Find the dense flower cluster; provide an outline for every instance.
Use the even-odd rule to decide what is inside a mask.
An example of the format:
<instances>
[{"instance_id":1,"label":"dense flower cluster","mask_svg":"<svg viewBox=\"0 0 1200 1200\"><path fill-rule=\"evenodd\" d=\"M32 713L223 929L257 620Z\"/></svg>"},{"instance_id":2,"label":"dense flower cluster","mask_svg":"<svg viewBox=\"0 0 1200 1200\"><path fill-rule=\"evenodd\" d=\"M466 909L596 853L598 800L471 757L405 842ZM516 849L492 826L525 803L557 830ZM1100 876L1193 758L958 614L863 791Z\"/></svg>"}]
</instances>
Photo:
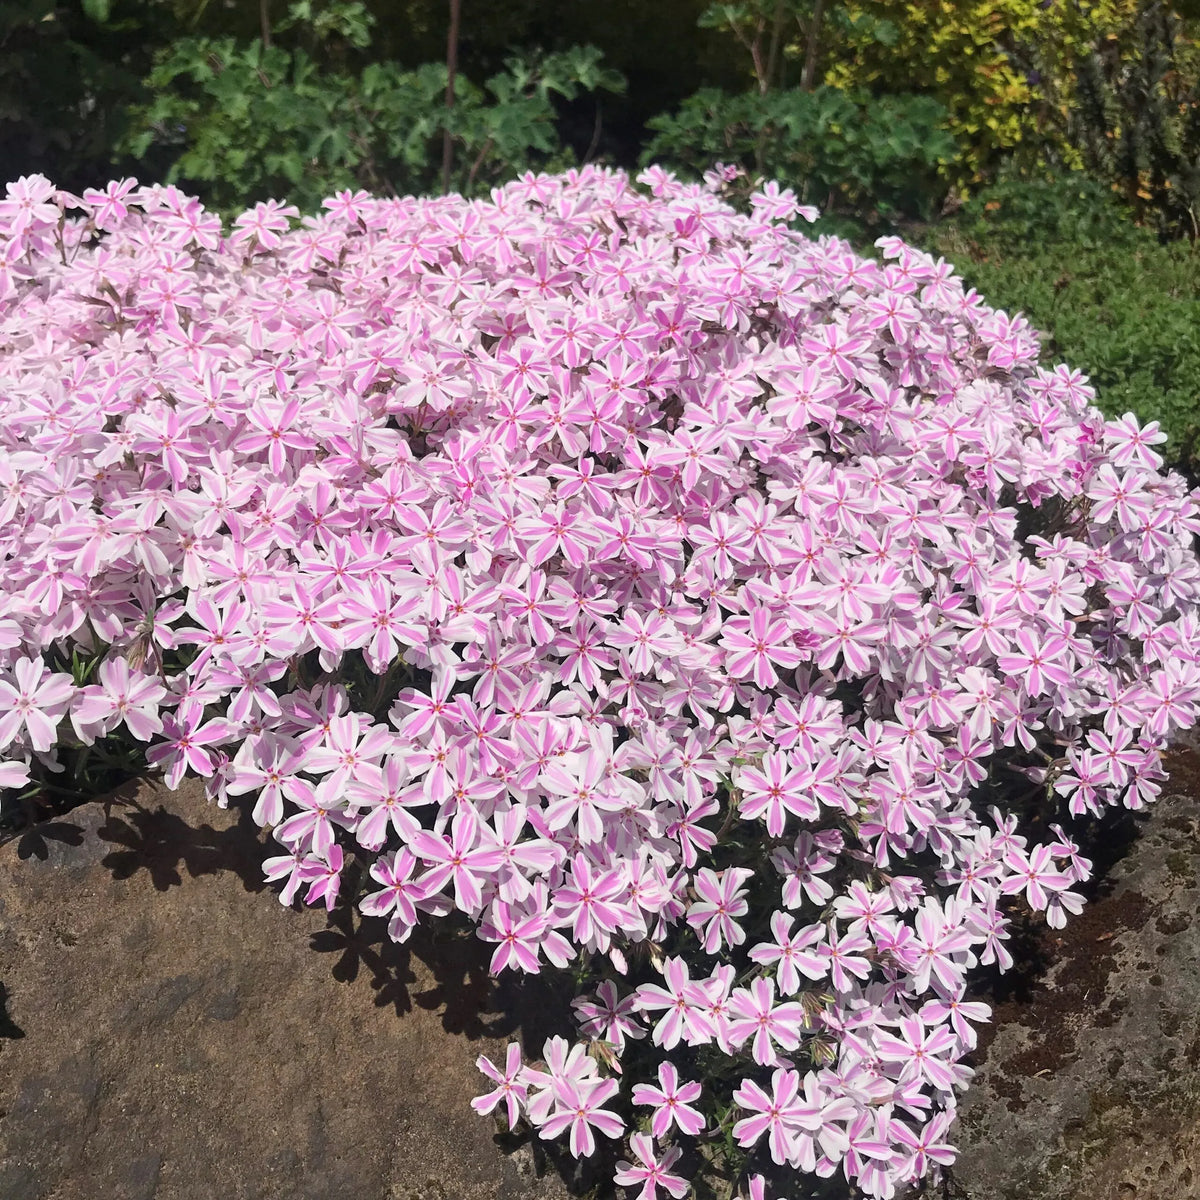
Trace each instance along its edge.
<instances>
[{"instance_id":1,"label":"dense flower cluster","mask_svg":"<svg viewBox=\"0 0 1200 1200\"><path fill-rule=\"evenodd\" d=\"M480 202L335 196L318 219L269 202L239 217L231 231L177 190L122 181L72 198L36 176L9 185L0 225L0 787L55 768L58 743L128 732L174 785L190 770L219 802L245 795L281 848L264 868L282 894L332 906L349 856L367 863L374 887L360 904L402 942L422 918L459 911L494 948L492 969L532 972L589 953L606 978L575 1004L580 1042L548 1041L539 1062L480 1063L496 1088L476 1102L586 1153L631 1129L615 1180L646 1198L684 1195L677 1159L724 1112L752 1161L847 1178L878 1198L952 1160L947 1133L985 1006L963 999L969 968L1008 963L1008 913L1021 903L1062 925L1091 866L1062 827L1035 845L1003 805L1016 786L1062 797L1074 815L1153 800L1168 736L1195 719L1200 693L1196 495L1161 468L1156 427L1103 419L1078 372L1038 366L1039 341L1023 320L987 308L941 261L885 238L882 264L788 227L801 213L791 193L766 187L739 216L709 187L588 168L559 177L525 177ZM49 666L55 647L99 658L90 683ZM703 1047L731 1064L716 1081L685 1077ZM658 1071L633 1082L620 1063L633 1042Z\"/></svg>"}]
</instances>

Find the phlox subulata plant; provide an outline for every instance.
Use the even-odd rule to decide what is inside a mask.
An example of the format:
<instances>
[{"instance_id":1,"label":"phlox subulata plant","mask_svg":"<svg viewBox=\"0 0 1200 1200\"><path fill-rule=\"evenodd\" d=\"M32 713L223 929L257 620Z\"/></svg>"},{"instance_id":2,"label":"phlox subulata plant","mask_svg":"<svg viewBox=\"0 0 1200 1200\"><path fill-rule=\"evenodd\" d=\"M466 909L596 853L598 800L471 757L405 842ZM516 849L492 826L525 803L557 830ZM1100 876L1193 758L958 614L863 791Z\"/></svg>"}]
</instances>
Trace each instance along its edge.
<instances>
[{"instance_id":1,"label":"phlox subulata plant","mask_svg":"<svg viewBox=\"0 0 1200 1200\"><path fill-rule=\"evenodd\" d=\"M1013 963L1007 945L1014 910L1064 925L1091 870L1066 822L1156 798L1165 745L1198 711L1197 496L1161 466L1157 428L1100 416L1079 373L1040 365L1036 333L964 289L948 265L889 238L876 262L792 226L812 214L771 184L740 214L722 200L720 172L701 185L590 168L556 177L526 176L481 201L333 196L318 218L262 203L229 230L176 189L122 181L74 198L37 176L10 183L0 216L0 785L15 792L54 781L65 753L124 739L174 784L191 772L221 805L237 797L279 845L263 868L283 900L334 905L350 861L372 881L356 902L399 942L437 918L468 922L492 948L493 973L572 967L591 981L572 1006L579 1037L480 1064L490 1086L474 1105L587 1156L609 1143L617 1184L644 1197L685 1195L698 1147L740 1152L738 1187L761 1198L777 1170L840 1177L881 1198L953 1161L951 1122L986 1006L966 996L968 970ZM1019 818L1032 798L1047 819L1035 837Z\"/></svg>"}]
</instances>

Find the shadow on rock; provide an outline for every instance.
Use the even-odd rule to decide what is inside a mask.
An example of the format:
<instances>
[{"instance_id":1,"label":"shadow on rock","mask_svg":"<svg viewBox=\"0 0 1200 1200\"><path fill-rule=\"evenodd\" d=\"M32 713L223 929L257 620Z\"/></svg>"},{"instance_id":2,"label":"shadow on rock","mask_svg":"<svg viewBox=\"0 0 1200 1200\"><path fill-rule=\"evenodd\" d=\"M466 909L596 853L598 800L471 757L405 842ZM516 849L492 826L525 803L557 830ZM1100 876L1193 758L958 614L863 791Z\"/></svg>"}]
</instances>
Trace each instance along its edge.
<instances>
[{"instance_id":1,"label":"shadow on rock","mask_svg":"<svg viewBox=\"0 0 1200 1200\"><path fill-rule=\"evenodd\" d=\"M369 973L377 1007L390 1007L399 1017L415 1007L440 1014L445 1031L472 1039L519 1036L526 1051L536 1058L546 1038L555 1033L570 1035L569 1002L574 993L569 979L550 969L540 976L515 978L513 971L494 981L488 968L494 947L479 940L472 926L447 919L427 919L403 945L388 938L386 920L360 915L356 903L373 886L362 864L348 855L339 901L326 917L326 927L311 934L310 946L320 954L330 956L333 979L353 984L364 970ZM273 892L264 879L261 865L269 852L246 807L236 806L237 822L222 829L199 821L195 805L171 812L170 793L163 793L163 804L131 785L104 800L105 821L95 831L100 840L117 846L100 862L119 881L146 871L157 891L181 886L184 873L193 878L225 872L237 874L247 892ZM86 832L64 821L62 840L77 847ZM414 969L414 957L426 968L421 977ZM424 975L433 975L433 987L421 986ZM44 825L31 833L48 834Z\"/></svg>"},{"instance_id":2,"label":"shadow on rock","mask_svg":"<svg viewBox=\"0 0 1200 1200\"><path fill-rule=\"evenodd\" d=\"M609 1200L613 1193L610 1183L616 1158L609 1143L598 1139L597 1152L588 1158L574 1158L562 1142L543 1140L523 1122L518 1131L496 1132L492 1140L502 1153L510 1158L523 1151L527 1154L537 1177L553 1174L560 1179L570 1195L595 1200Z\"/></svg>"},{"instance_id":3,"label":"shadow on rock","mask_svg":"<svg viewBox=\"0 0 1200 1200\"><path fill-rule=\"evenodd\" d=\"M333 978L342 983L355 983L364 967L370 973L377 1007L392 1007L397 1016L410 1012L413 1006L409 985L417 981L412 968L409 948L391 942L385 935L381 938L372 923L343 902L328 914L328 927L311 934L310 945L318 953L337 956L331 967Z\"/></svg>"},{"instance_id":4,"label":"shadow on rock","mask_svg":"<svg viewBox=\"0 0 1200 1200\"><path fill-rule=\"evenodd\" d=\"M1044 990L1044 982L1048 972L1061 956L1064 937L1046 924L1044 919L1027 911L1017 910L1012 913L1007 947L1014 964L1002 973L996 965L976 970L969 979L971 998L985 1000L995 1007L1028 1005ZM1063 822L1065 831L1077 841L1084 857L1093 863L1091 879L1077 889L1087 900L1084 914L1093 912L1093 906L1109 897L1113 890L1112 870L1134 847L1149 816L1115 808L1109 810L1100 818L1090 817ZM983 1030L977 1055L985 1052L994 1025ZM1053 837L1048 829L1033 828L1033 840L1041 840ZM1068 922L1067 933L1078 928L1079 917Z\"/></svg>"},{"instance_id":5,"label":"shadow on rock","mask_svg":"<svg viewBox=\"0 0 1200 1200\"><path fill-rule=\"evenodd\" d=\"M246 810L239 810L238 825L223 829L216 829L207 824L197 826L160 806L150 809L130 800L118 817L109 810L105 824L97 831L102 838L123 848L107 855L102 862L118 880L128 879L139 871L148 871L156 889L160 891L182 884L181 867L193 878L225 871L237 874L248 892L261 892L267 887L262 872L263 850L257 827Z\"/></svg>"},{"instance_id":6,"label":"shadow on rock","mask_svg":"<svg viewBox=\"0 0 1200 1200\"><path fill-rule=\"evenodd\" d=\"M514 978L515 972L506 972L498 981L488 973L493 947L477 938L473 927L439 918L418 926L407 943L396 943L388 936L386 920L361 915L356 907L364 872L356 862L343 871L343 899L328 915L326 928L311 934L311 947L319 953L337 956L330 970L338 982L353 983L364 969L370 973L377 1007L392 1007L398 1016L412 1010L414 1004L430 1012L440 1011L445 1030L471 1039L520 1036L525 1049L536 1055L552 1033L570 1033L570 1021L565 1017L572 992L569 981L550 971L541 976ZM412 962L415 957L434 978L434 986L413 993L409 986L419 981Z\"/></svg>"},{"instance_id":7,"label":"shadow on rock","mask_svg":"<svg viewBox=\"0 0 1200 1200\"><path fill-rule=\"evenodd\" d=\"M66 821L48 821L33 827L21 833L17 839L17 855L22 860L34 858L44 862L49 858L50 850L49 842L57 842L67 846L78 846L82 843L84 835L82 830Z\"/></svg>"},{"instance_id":8,"label":"shadow on rock","mask_svg":"<svg viewBox=\"0 0 1200 1200\"><path fill-rule=\"evenodd\" d=\"M8 993L5 985L0 982L0 1039L19 1039L25 1036L24 1031L13 1021L8 1012Z\"/></svg>"}]
</instances>

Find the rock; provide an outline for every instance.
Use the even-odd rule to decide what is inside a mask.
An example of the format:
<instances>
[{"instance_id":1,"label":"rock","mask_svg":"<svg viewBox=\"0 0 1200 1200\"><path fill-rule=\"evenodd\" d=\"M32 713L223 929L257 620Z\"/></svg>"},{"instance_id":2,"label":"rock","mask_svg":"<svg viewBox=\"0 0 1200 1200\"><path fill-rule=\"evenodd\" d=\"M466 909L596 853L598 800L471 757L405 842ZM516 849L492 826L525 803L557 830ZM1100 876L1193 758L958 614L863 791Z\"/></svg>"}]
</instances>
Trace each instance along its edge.
<instances>
[{"instance_id":1,"label":"rock","mask_svg":"<svg viewBox=\"0 0 1200 1200\"><path fill-rule=\"evenodd\" d=\"M316 1200L344 1196L362 1200L559 1200L569 1193L537 1145L506 1155L491 1119L480 1119L468 1106L484 1082L474 1065L477 1054L499 1057L516 1023L491 1011L486 948L475 939L432 935L409 950L391 945L380 922L337 911L284 909L261 881L262 838L245 816L209 805L191 780L174 794L146 784L105 804L88 804L0 849L0 1196L7 1200Z\"/></svg>"},{"instance_id":2,"label":"rock","mask_svg":"<svg viewBox=\"0 0 1200 1200\"><path fill-rule=\"evenodd\" d=\"M1098 896L1062 931L1046 931L1037 948L1045 962L1026 993L999 994L993 1034L975 1063L978 1071L951 1139L961 1148L946 1195L958 1200L1196 1200L1200 1195L1200 758L1193 749L1172 755L1170 789L1138 823L1139 831L1128 853L1112 866Z\"/></svg>"}]
</instances>

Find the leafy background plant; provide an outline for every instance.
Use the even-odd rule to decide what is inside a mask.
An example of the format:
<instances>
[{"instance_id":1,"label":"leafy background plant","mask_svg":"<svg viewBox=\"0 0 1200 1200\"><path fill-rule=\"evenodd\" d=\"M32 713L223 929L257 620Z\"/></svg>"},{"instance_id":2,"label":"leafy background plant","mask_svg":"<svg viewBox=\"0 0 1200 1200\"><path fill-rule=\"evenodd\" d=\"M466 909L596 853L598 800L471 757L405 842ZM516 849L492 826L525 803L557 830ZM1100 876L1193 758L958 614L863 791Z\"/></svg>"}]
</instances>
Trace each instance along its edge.
<instances>
[{"instance_id":1,"label":"leafy background plant","mask_svg":"<svg viewBox=\"0 0 1200 1200\"><path fill-rule=\"evenodd\" d=\"M1066 131L1048 118L1047 108L1053 103L1056 113L1069 114L1076 100L1076 60L1130 19L1137 0L1050 0L898 0L852 0L835 11L839 34L825 80L839 88L868 85L876 89L910 89L936 98L947 110L949 122L960 138L961 155L944 167L943 178L967 190L992 177L1000 164L1017 155L1040 163L1050 158L1078 165Z\"/></svg>"},{"instance_id":2,"label":"leafy background plant","mask_svg":"<svg viewBox=\"0 0 1200 1200\"><path fill-rule=\"evenodd\" d=\"M558 136L554 99L573 100L582 93L623 90L624 78L602 64L594 47L514 56L481 87L460 76L456 81L453 107L446 106L447 67L433 62L408 71L395 62L369 62L357 70L350 57L368 46L375 20L361 3L336 4L317 11L309 0L291 5L277 32L288 41L185 38L169 45L147 78L154 99L130 110L130 126L117 148L137 159L170 159L164 178L206 192L215 206L230 214L254 202L283 194L307 212L333 191L359 187L395 194L418 194L438 189L443 134L448 131L457 151L451 186L466 195L485 191L506 176L531 169L560 170L575 157Z\"/></svg>"},{"instance_id":3,"label":"leafy background plant","mask_svg":"<svg viewBox=\"0 0 1200 1200\"><path fill-rule=\"evenodd\" d=\"M1069 115L1068 128L1088 170L1121 193L1139 222L1155 228L1166 238L1183 236L1195 241L1200 234L1200 49L1192 27L1174 6L1159 0L1143 0L1123 39L1112 37L1084 52L1078 63L1078 103Z\"/></svg>"},{"instance_id":4,"label":"leafy background plant","mask_svg":"<svg viewBox=\"0 0 1200 1200\"><path fill-rule=\"evenodd\" d=\"M760 93L753 91L733 95L712 88L687 98L676 113L655 118L649 124L654 134L643 154L644 163L660 162L676 170L697 175L716 161L742 166L750 182L765 176L795 189L802 201L819 205L828 218L856 221L863 228L892 227L899 218L931 217L940 166L956 157L956 140L945 127L946 112L935 99L917 95L874 97L864 91L850 92L824 86L808 91L796 88Z\"/></svg>"}]
</instances>

